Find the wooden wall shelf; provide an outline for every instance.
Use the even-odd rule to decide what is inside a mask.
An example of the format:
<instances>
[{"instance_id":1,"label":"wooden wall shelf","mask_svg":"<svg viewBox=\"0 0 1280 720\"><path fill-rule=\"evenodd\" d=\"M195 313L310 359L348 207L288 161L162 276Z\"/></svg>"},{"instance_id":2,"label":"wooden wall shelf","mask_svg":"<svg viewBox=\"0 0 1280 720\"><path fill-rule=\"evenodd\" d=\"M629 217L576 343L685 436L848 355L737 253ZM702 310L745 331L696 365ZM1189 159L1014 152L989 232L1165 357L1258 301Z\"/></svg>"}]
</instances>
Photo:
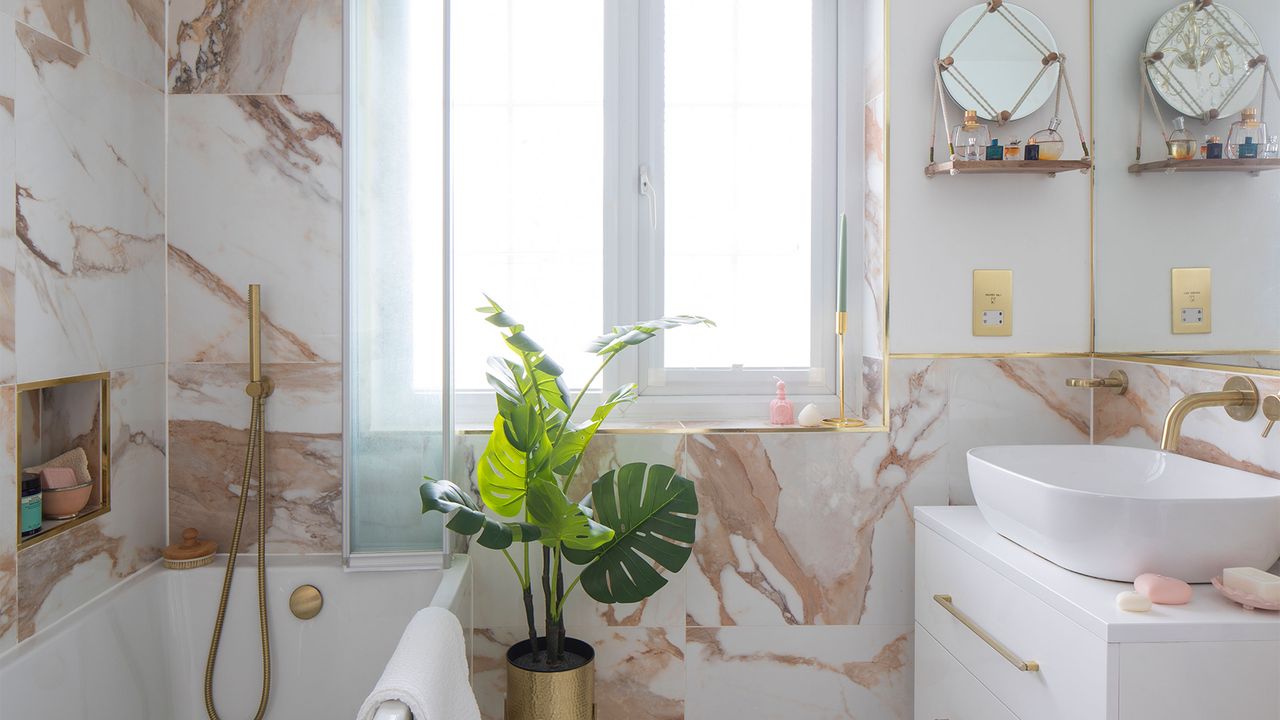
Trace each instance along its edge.
<instances>
[{"instance_id":1,"label":"wooden wall shelf","mask_svg":"<svg viewBox=\"0 0 1280 720\"><path fill-rule=\"evenodd\" d=\"M1134 174L1151 173L1162 173L1171 174L1181 172L1229 172L1259 174L1267 171L1280 170L1280 159L1194 159L1190 160L1165 160L1129 165L1129 172Z\"/></svg>"},{"instance_id":2,"label":"wooden wall shelf","mask_svg":"<svg viewBox=\"0 0 1280 720\"><path fill-rule=\"evenodd\" d=\"M924 171L929 178L938 175L987 174L1036 174L1054 176L1061 172L1079 171L1086 174L1092 166L1092 161L1087 159L1073 161L1019 160L979 161L959 160L934 163L927 166Z\"/></svg>"}]
</instances>

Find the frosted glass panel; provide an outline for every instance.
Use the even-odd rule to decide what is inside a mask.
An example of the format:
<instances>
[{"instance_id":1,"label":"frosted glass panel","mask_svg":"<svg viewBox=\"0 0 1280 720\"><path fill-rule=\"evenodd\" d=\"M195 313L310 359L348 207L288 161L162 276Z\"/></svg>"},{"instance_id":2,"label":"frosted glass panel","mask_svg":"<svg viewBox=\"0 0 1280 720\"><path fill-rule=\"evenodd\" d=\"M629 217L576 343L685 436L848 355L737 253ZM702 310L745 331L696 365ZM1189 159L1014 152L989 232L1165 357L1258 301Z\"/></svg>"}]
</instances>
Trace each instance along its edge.
<instances>
[{"instance_id":1,"label":"frosted glass panel","mask_svg":"<svg viewBox=\"0 0 1280 720\"><path fill-rule=\"evenodd\" d=\"M351 90L351 192L352 234L349 241L349 349L347 369L349 420L349 544L352 553L440 550L444 542L440 515L421 515L417 489L424 475L444 477L451 428L446 427L445 339L443 198L444 96L443 3L439 0L360 0L356 14Z\"/></svg>"},{"instance_id":2,"label":"frosted glass panel","mask_svg":"<svg viewBox=\"0 0 1280 720\"><path fill-rule=\"evenodd\" d=\"M716 333L672 333L664 339L665 367L706 367L807 368L811 365L810 288L812 230L812 96L813 32L811 3L768 0L710 0L706 2L665 2L664 84L665 272L664 308L668 312L695 312L714 318L720 326ZM760 342L760 328L768 328L769 342Z\"/></svg>"}]
</instances>

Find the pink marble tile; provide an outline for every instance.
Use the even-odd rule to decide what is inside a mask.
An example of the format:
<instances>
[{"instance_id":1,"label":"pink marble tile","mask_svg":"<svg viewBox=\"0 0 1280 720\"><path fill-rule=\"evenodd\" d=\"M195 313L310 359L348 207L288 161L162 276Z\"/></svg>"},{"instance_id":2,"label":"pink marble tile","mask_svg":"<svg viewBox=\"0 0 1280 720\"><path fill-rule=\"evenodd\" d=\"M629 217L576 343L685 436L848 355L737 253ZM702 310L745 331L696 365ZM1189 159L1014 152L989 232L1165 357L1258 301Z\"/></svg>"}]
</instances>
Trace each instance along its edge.
<instances>
[{"instance_id":1,"label":"pink marble tile","mask_svg":"<svg viewBox=\"0 0 1280 720\"><path fill-rule=\"evenodd\" d=\"M17 643L17 579L16 538L18 531L15 513L0 507L0 653ZM0 389L0 498L12 499L18 496L15 459L16 451L16 436L13 420L15 416L15 387L3 385Z\"/></svg>"},{"instance_id":2,"label":"pink marble tile","mask_svg":"<svg viewBox=\"0 0 1280 720\"><path fill-rule=\"evenodd\" d=\"M268 543L271 552L310 553L337 553L342 549L342 519L341 368L330 364L266 365L263 372L275 382L275 393L266 400L267 435ZM169 503L171 539L176 540L184 527L198 527L204 537L217 541L224 552L228 548L241 488L250 404L243 390L247 376L246 365L188 364L170 368L170 408L169 435L173 450L170 464ZM256 482L247 507L242 552L256 548Z\"/></svg>"},{"instance_id":3,"label":"pink marble tile","mask_svg":"<svg viewBox=\"0 0 1280 720\"><path fill-rule=\"evenodd\" d=\"M163 90L164 66L164 34L165 0L9 0L12 11L18 19L38 30L157 90Z\"/></svg>"}]
</instances>

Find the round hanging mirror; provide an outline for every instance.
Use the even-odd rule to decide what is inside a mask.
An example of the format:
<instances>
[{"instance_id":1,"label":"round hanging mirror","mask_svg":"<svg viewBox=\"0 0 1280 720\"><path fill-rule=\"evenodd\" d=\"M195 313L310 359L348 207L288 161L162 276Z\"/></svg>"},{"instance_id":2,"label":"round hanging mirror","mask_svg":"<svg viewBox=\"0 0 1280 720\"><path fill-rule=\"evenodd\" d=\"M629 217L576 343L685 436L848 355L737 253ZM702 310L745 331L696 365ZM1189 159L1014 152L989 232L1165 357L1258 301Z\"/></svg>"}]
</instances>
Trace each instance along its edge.
<instances>
[{"instance_id":1,"label":"round hanging mirror","mask_svg":"<svg viewBox=\"0 0 1280 720\"><path fill-rule=\"evenodd\" d=\"M1053 96L1060 70L1055 40L1046 25L1033 13L1025 8L1000 0L991 0L963 11L953 22L944 35L940 51L943 84L951 98L964 109L977 111L979 116L987 120L1006 121L1022 118L1039 109Z\"/></svg>"},{"instance_id":2,"label":"round hanging mirror","mask_svg":"<svg viewBox=\"0 0 1280 720\"><path fill-rule=\"evenodd\" d=\"M1265 66L1259 36L1241 14L1219 3L1200 0L1179 5L1163 15L1154 26L1147 41L1148 74L1155 90L1169 105L1184 115L1208 119L1233 115L1251 105L1263 84Z\"/></svg>"}]
</instances>

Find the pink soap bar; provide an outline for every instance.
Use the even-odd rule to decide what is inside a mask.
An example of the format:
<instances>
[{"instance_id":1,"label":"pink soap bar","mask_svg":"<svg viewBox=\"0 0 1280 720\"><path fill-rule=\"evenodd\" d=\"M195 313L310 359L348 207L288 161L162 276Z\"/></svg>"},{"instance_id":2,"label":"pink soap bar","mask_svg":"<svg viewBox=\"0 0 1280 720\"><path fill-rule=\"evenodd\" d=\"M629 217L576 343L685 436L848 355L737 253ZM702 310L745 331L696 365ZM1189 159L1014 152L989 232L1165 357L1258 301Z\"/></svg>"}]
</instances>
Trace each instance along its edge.
<instances>
[{"instance_id":1,"label":"pink soap bar","mask_svg":"<svg viewBox=\"0 0 1280 720\"><path fill-rule=\"evenodd\" d=\"M41 471L41 479L43 489L55 489L71 487L77 485L77 478L74 469L69 467L51 467Z\"/></svg>"},{"instance_id":2,"label":"pink soap bar","mask_svg":"<svg viewBox=\"0 0 1280 720\"><path fill-rule=\"evenodd\" d=\"M1135 590L1150 599L1153 603L1167 605L1177 605L1186 604L1191 600L1192 594L1191 586L1185 582L1174 578L1151 573L1147 573L1137 577L1134 582Z\"/></svg>"}]
</instances>

